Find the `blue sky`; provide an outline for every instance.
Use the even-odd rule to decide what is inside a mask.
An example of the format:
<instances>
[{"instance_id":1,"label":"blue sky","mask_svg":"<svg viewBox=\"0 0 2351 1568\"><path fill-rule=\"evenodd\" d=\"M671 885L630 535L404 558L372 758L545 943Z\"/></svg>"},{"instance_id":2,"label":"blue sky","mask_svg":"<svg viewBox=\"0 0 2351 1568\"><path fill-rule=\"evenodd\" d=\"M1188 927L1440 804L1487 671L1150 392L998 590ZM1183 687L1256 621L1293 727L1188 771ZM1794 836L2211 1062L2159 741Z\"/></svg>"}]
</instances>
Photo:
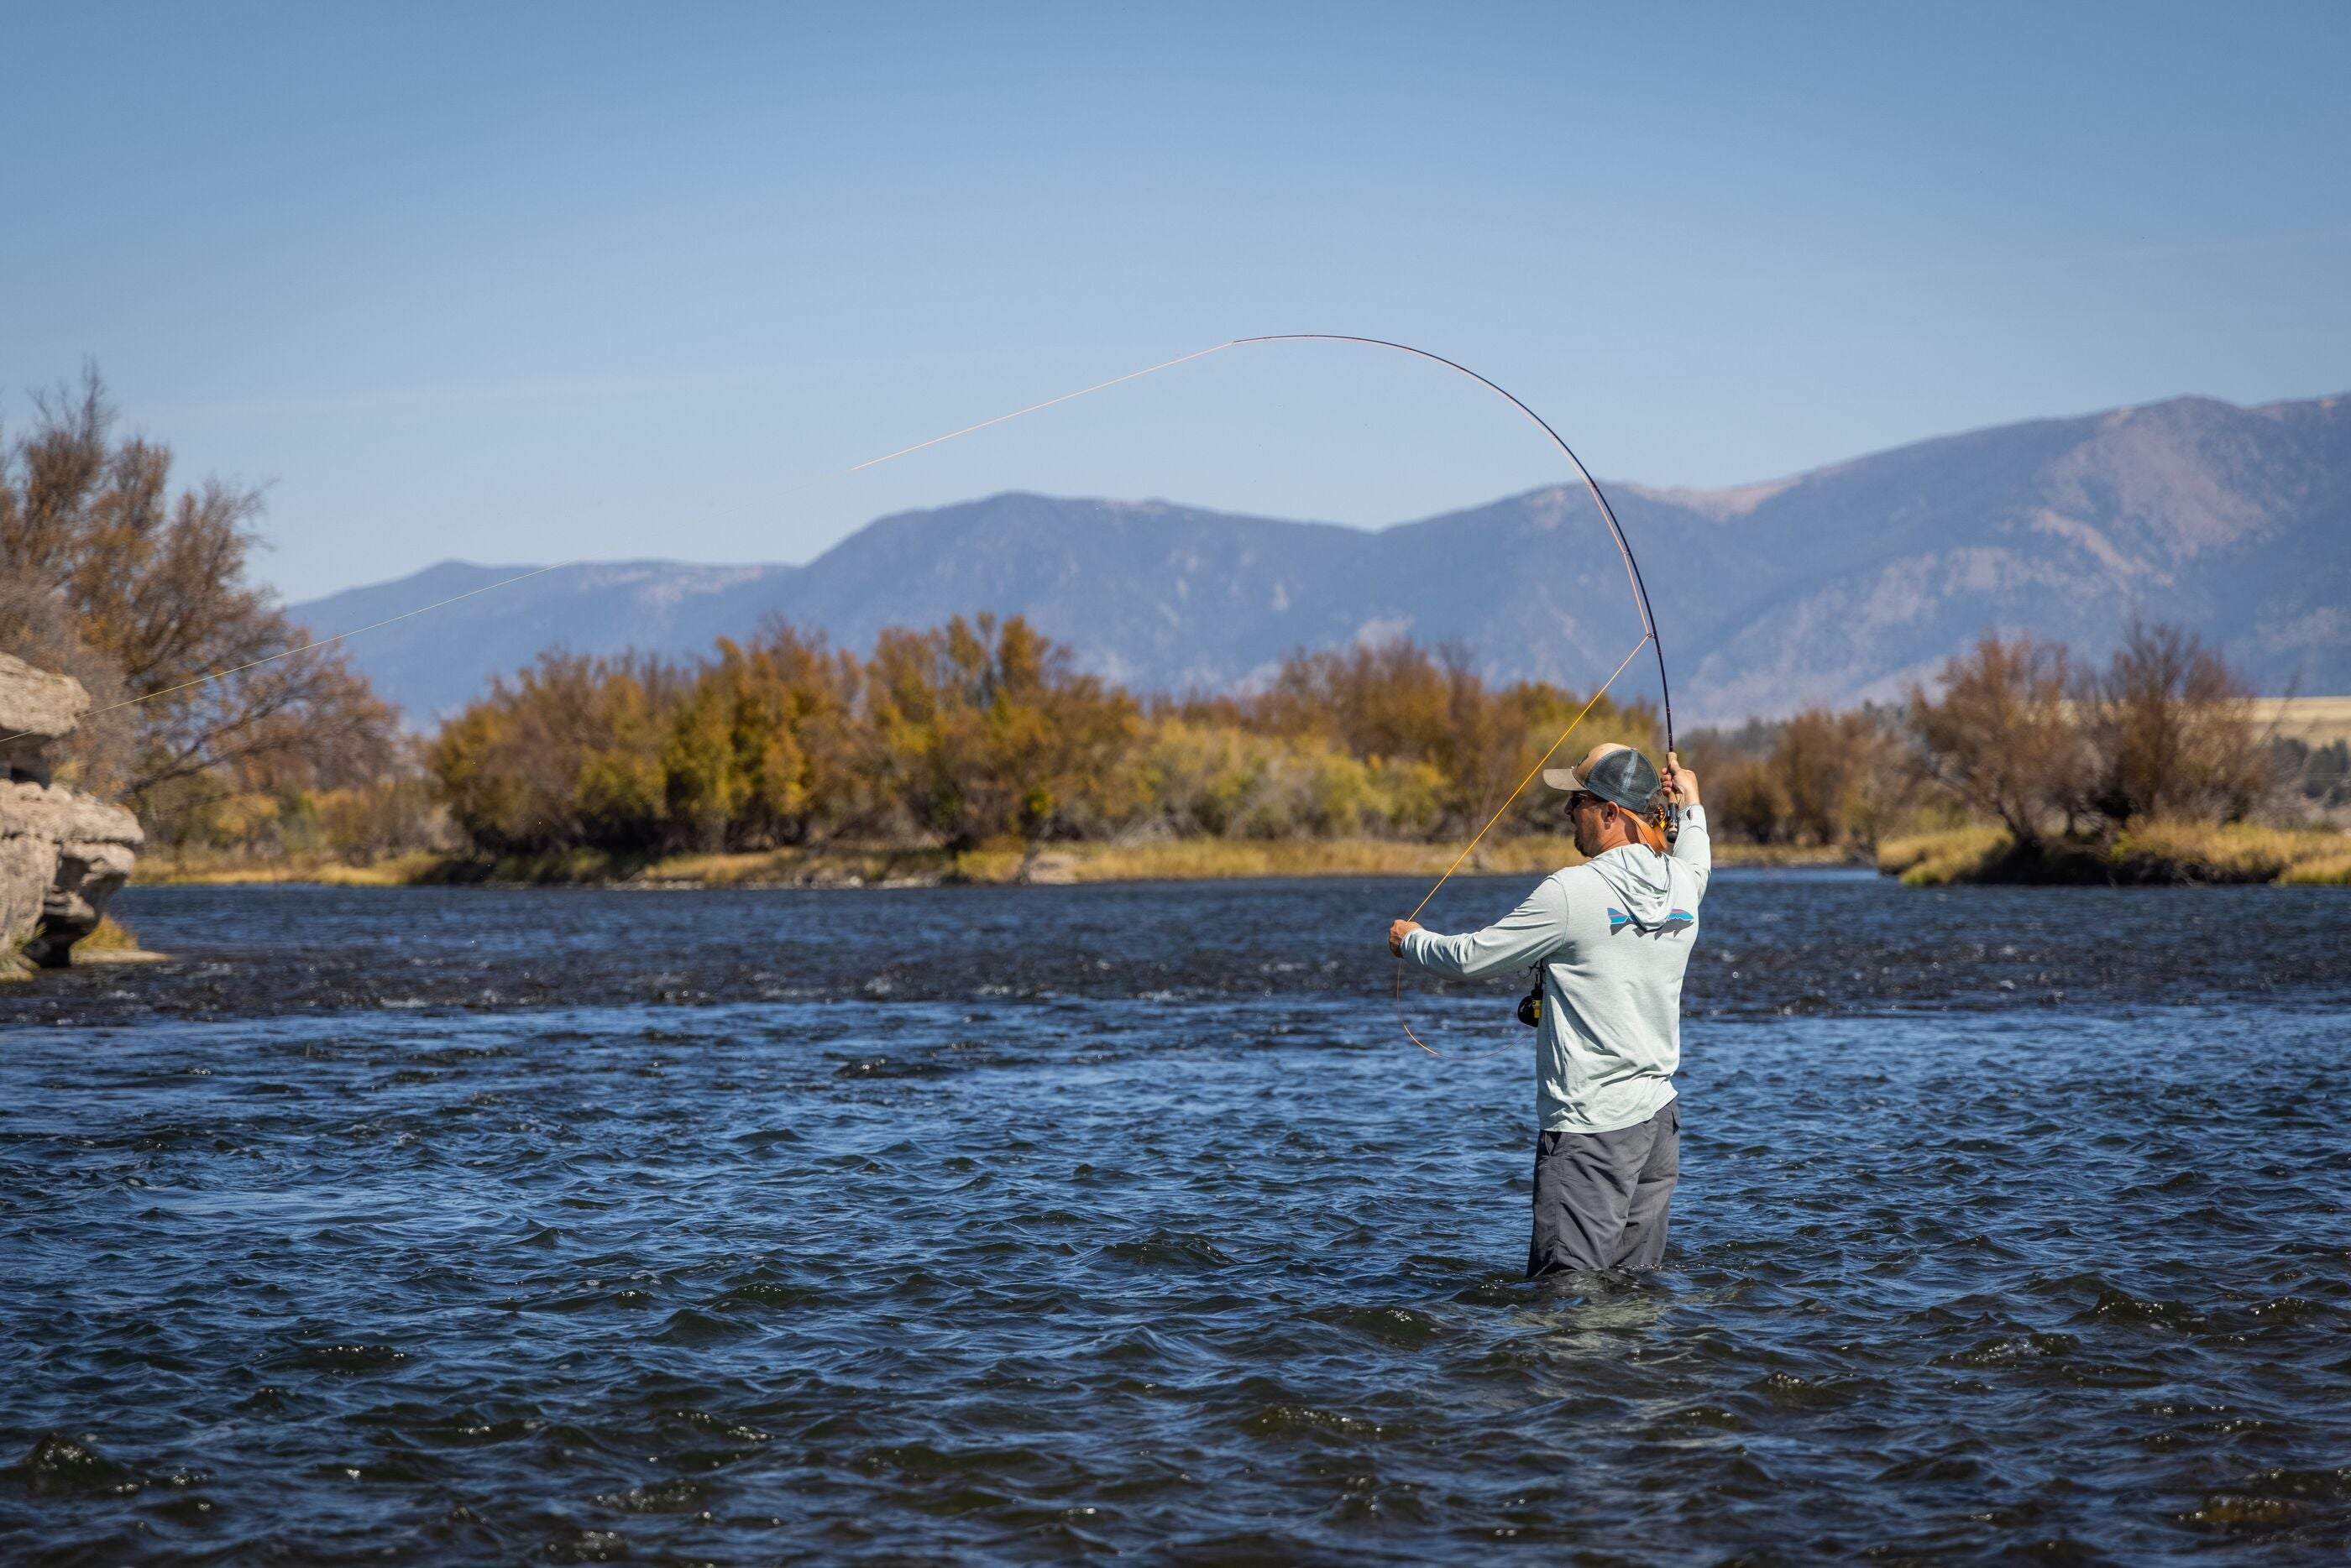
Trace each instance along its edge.
<instances>
[{"instance_id":1,"label":"blue sky","mask_svg":"<svg viewBox=\"0 0 2351 1568\"><path fill-rule=\"evenodd\" d=\"M268 485L261 574L296 599L447 558L805 560L872 515L1013 488L1138 497L1377 525L1558 480L1557 457L1505 409L1425 365L1339 348L1228 353L845 481L806 483L909 441L1236 335L1322 329L1404 338L1474 365L1549 416L1604 478L1708 485L1765 478L1951 430L2199 392L2248 403L2351 389L2351 6L19 6L0 16L9 85L0 100L0 390L18 428L28 391L98 362L132 424L176 447L184 471Z\"/></svg>"}]
</instances>

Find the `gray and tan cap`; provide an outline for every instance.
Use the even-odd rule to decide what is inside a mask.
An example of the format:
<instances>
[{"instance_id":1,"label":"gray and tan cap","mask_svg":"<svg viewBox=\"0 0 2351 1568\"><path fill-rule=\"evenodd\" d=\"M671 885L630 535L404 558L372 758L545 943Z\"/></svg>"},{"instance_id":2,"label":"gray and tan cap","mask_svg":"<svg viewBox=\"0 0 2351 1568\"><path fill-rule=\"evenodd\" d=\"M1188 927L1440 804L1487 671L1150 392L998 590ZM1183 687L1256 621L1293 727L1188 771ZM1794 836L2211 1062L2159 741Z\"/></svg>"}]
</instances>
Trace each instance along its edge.
<instances>
[{"instance_id":1,"label":"gray and tan cap","mask_svg":"<svg viewBox=\"0 0 2351 1568\"><path fill-rule=\"evenodd\" d=\"M1653 764L1636 749L1610 742L1596 747L1573 767L1543 770L1543 782L1554 790L1570 793L1585 792L1635 813L1646 812L1660 784L1660 775Z\"/></svg>"}]
</instances>

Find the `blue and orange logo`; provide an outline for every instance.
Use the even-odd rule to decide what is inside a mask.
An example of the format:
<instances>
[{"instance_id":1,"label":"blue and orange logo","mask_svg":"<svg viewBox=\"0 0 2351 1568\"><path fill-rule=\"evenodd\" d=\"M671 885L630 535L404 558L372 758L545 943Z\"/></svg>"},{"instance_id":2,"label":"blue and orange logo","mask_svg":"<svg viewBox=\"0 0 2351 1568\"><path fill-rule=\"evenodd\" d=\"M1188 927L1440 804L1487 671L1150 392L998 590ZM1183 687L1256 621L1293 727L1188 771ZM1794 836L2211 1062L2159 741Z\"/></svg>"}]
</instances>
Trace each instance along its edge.
<instances>
[{"instance_id":1,"label":"blue and orange logo","mask_svg":"<svg viewBox=\"0 0 2351 1568\"><path fill-rule=\"evenodd\" d=\"M1695 924L1695 915L1690 911L1677 908L1671 910L1659 929L1663 931L1677 931L1688 929ZM1632 918L1625 911L1613 906L1606 909L1606 915L1612 935L1632 923Z\"/></svg>"}]
</instances>

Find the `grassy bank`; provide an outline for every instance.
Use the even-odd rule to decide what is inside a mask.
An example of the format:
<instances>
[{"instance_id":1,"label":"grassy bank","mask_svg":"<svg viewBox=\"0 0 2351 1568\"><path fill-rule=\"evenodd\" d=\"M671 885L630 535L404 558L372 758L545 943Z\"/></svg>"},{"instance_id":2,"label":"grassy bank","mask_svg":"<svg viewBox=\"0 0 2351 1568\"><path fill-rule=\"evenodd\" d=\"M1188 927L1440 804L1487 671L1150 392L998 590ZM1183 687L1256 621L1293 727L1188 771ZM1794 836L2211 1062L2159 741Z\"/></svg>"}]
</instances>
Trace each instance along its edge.
<instances>
[{"instance_id":1,"label":"grassy bank","mask_svg":"<svg viewBox=\"0 0 2351 1568\"><path fill-rule=\"evenodd\" d=\"M1053 845L1032 857L1019 845L957 852L928 847L838 845L755 853L627 857L590 849L502 860L414 854L359 866L331 861L141 861L137 881L187 885L306 883L347 886L482 884L682 887L852 887L1217 879L1344 876L1438 876L1462 851L1459 844L1429 845L1366 838L1265 840L1195 838L1126 844ZM1578 859L1569 839L1530 836L1481 845L1461 867L1464 873L1538 875ZM1855 864L1851 851L1834 847L1716 845L1719 864L1782 867Z\"/></svg>"},{"instance_id":2,"label":"grassy bank","mask_svg":"<svg viewBox=\"0 0 2351 1568\"><path fill-rule=\"evenodd\" d=\"M250 859L216 855L174 857L160 854L142 856L135 865L132 879L136 883L182 885L238 885L291 883L381 887L402 886L440 880L451 858L433 852L417 852L360 864L326 857Z\"/></svg>"},{"instance_id":3,"label":"grassy bank","mask_svg":"<svg viewBox=\"0 0 2351 1568\"><path fill-rule=\"evenodd\" d=\"M2136 886L2297 883L2351 884L2351 836L2335 829L2283 829L2256 826L2137 822L2108 839L2049 843L2022 853L2003 828L1975 826L1889 839L1879 847L1878 867L1911 885L1994 883Z\"/></svg>"}]
</instances>

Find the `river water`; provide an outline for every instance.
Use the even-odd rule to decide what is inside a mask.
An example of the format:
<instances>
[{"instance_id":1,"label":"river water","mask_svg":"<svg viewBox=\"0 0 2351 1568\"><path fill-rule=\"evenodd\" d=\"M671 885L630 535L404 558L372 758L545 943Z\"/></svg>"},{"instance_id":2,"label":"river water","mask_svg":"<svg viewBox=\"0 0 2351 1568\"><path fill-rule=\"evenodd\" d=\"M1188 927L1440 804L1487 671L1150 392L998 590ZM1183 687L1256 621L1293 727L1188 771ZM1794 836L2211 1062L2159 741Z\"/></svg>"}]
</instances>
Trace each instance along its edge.
<instances>
[{"instance_id":1,"label":"river water","mask_svg":"<svg viewBox=\"0 0 2351 1568\"><path fill-rule=\"evenodd\" d=\"M132 888L120 911L174 963L52 975L0 994L0 1555L8 1562L973 1561L1774 1563L2338 1563L2351 1545L2351 898L2334 889L1910 891L1867 877L1722 873L1710 895L1685 1011L1683 1175L1662 1273L1569 1286L1522 1282L1533 1085L1512 983L1407 991L1427 1057L1397 1029L1383 929L1420 888L1383 881L804 893ZM1515 903L1522 878L1448 886L1431 921L1458 929Z\"/></svg>"}]
</instances>

